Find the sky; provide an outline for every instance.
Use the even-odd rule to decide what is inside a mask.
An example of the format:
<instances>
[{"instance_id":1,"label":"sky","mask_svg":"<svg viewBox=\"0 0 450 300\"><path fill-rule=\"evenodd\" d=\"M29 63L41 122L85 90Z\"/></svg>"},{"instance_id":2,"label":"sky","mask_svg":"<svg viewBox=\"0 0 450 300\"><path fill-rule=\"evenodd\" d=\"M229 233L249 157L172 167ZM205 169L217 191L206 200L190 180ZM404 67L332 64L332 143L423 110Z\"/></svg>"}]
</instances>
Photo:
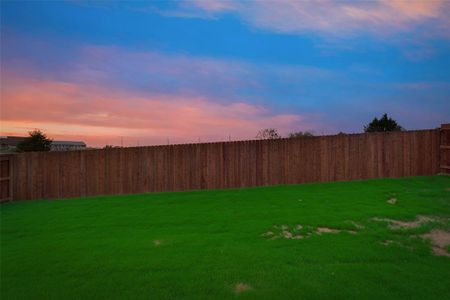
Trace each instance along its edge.
<instances>
[{"instance_id":1,"label":"sky","mask_svg":"<svg viewBox=\"0 0 450 300\"><path fill-rule=\"evenodd\" d=\"M90 146L118 145L129 146L253 139L261 128L275 128L284 136L293 131L313 131L316 135L362 132L365 124L386 112L408 130L435 128L450 119L450 1L443 0L303 1L284 0L273 1L1 1L0 69L1 81L1 135L26 135L29 130L40 129L56 140L83 140Z\"/></svg>"}]
</instances>

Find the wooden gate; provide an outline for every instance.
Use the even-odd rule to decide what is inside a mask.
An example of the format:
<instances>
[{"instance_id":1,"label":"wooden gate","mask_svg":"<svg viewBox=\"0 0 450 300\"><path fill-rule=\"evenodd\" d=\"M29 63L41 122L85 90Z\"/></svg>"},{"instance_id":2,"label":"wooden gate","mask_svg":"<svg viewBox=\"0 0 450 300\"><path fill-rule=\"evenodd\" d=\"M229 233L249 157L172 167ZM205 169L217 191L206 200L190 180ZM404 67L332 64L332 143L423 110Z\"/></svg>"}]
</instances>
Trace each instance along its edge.
<instances>
[{"instance_id":1,"label":"wooden gate","mask_svg":"<svg viewBox=\"0 0 450 300\"><path fill-rule=\"evenodd\" d=\"M12 201L12 194L13 180L12 176L13 168L13 161L14 155L8 154L1 154L0 157L0 202Z\"/></svg>"},{"instance_id":2,"label":"wooden gate","mask_svg":"<svg viewBox=\"0 0 450 300\"><path fill-rule=\"evenodd\" d=\"M445 173L450 174L450 123L448 124L442 124L440 130L440 169L442 173Z\"/></svg>"}]
</instances>

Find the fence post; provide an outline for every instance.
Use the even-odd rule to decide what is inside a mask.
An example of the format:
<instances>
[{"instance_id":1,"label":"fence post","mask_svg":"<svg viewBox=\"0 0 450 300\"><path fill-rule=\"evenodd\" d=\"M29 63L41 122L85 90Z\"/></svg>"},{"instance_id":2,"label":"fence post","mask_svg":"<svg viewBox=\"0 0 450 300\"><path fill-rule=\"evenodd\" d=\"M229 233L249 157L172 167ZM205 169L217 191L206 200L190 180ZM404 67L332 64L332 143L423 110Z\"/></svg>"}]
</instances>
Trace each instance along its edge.
<instances>
[{"instance_id":1,"label":"fence post","mask_svg":"<svg viewBox=\"0 0 450 300\"><path fill-rule=\"evenodd\" d=\"M0 203L2 202L13 201L13 168L14 162L13 164L14 154L1 154L0 157Z\"/></svg>"},{"instance_id":2,"label":"fence post","mask_svg":"<svg viewBox=\"0 0 450 300\"><path fill-rule=\"evenodd\" d=\"M440 146L439 161L440 172L450 174L450 123L446 123L448 124L441 124L439 131Z\"/></svg>"}]
</instances>

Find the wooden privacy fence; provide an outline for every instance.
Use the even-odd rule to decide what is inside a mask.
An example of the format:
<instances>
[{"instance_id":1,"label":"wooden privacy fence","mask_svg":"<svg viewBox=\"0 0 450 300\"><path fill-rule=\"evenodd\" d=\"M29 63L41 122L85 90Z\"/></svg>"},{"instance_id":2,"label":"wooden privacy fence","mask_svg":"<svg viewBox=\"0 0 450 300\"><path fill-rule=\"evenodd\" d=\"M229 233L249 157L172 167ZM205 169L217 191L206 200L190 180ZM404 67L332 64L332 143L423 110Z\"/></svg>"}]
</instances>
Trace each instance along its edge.
<instances>
[{"instance_id":1,"label":"wooden privacy fence","mask_svg":"<svg viewBox=\"0 0 450 300\"><path fill-rule=\"evenodd\" d=\"M13 167L12 200L77 197L81 196L203 189L215 189L301 183L364 179L383 177L394 177L438 174L445 165L441 163L441 155L448 158L449 152L441 143L441 139L448 142L447 130L436 129L430 130L326 136L292 139L264 140L175 145L60 152L42 152L15 154L9 160Z\"/></svg>"}]
</instances>

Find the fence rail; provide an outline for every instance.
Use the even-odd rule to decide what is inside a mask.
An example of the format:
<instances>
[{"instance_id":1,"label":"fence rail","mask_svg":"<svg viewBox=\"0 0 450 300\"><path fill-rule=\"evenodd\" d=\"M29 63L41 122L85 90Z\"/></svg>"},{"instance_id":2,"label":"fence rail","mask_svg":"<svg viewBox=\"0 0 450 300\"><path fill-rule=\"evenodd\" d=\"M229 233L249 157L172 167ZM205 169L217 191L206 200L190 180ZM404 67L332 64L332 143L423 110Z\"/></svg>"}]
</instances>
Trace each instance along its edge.
<instances>
[{"instance_id":1,"label":"fence rail","mask_svg":"<svg viewBox=\"0 0 450 300\"><path fill-rule=\"evenodd\" d=\"M397 177L419 175L430 175L439 173L442 167L441 158L446 158L450 151L441 147L450 145L441 143L443 129L428 130L325 136L292 139L262 140L143 147L61 152L40 152L15 154L12 159L12 200L79 197L81 196L204 189L214 189L300 183L351 180L385 177Z\"/></svg>"}]
</instances>

